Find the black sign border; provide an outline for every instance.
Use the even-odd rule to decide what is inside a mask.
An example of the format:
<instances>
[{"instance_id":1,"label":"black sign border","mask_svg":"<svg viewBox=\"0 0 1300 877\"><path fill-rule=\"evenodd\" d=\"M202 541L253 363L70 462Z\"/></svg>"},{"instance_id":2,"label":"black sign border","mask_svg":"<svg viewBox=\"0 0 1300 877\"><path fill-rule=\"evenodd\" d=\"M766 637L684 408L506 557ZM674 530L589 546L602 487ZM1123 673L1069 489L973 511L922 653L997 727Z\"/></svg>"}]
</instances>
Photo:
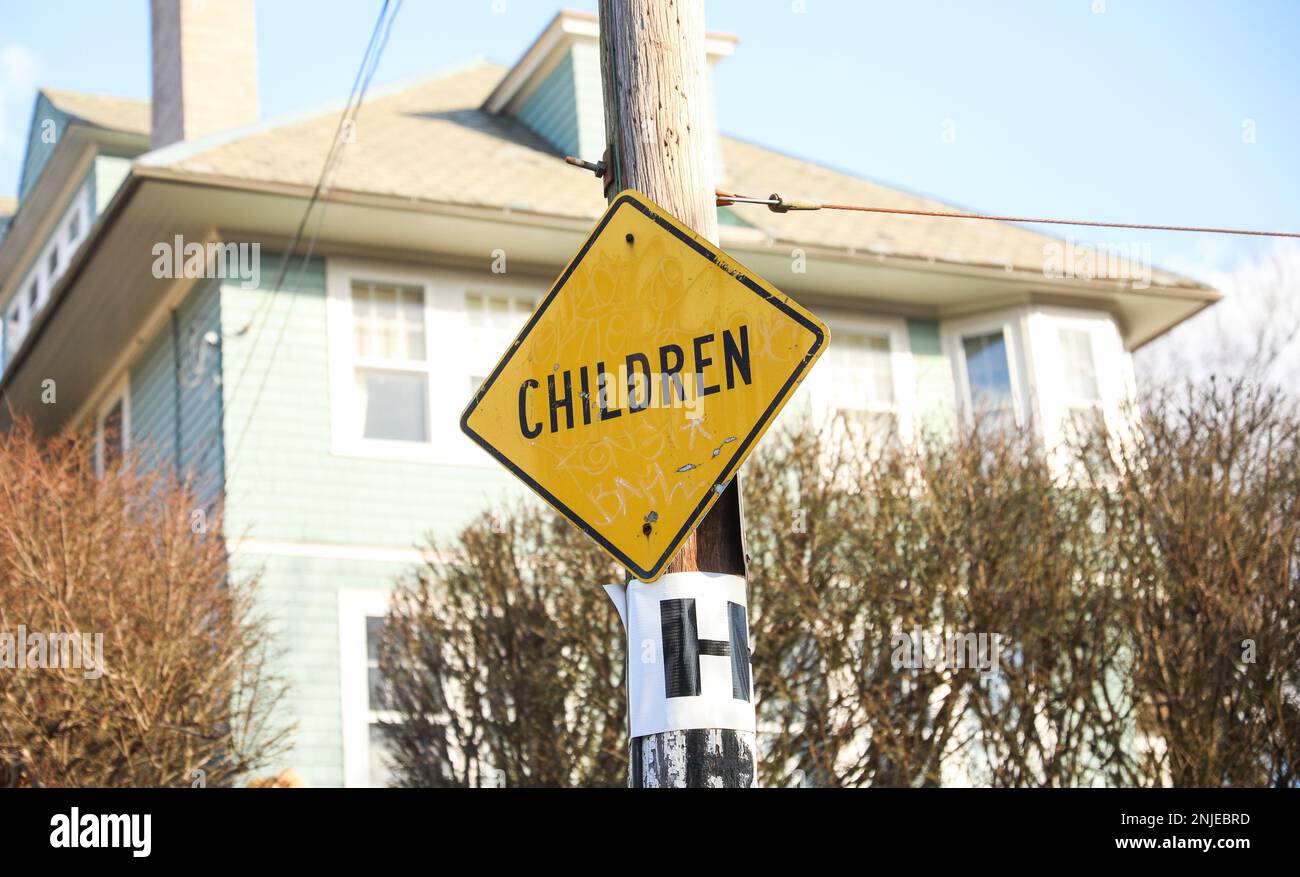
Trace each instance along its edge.
<instances>
[{"instance_id":1,"label":"black sign border","mask_svg":"<svg viewBox=\"0 0 1300 877\"><path fill-rule=\"evenodd\" d=\"M655 212L638 198L626 192L618 196L530 318L493 371L476 392L460 418L461 430L511 472L602 547L639 580L653 581L676 554L687 536L721 494L717 487L730 482L749 448L775 417L778 407L802 378L826 341L826 334L820 326L756 283L738 263L728 261L724 268L717 256L689 234ZM716 484L707 492L657 561L648 570L639 566L557 498L511 461L469 426L468 419L509 362L610 221L624 205L630 205L761 298L810 331L816 339L767 408L724 467Z\"/></svg>"}]
</instances>

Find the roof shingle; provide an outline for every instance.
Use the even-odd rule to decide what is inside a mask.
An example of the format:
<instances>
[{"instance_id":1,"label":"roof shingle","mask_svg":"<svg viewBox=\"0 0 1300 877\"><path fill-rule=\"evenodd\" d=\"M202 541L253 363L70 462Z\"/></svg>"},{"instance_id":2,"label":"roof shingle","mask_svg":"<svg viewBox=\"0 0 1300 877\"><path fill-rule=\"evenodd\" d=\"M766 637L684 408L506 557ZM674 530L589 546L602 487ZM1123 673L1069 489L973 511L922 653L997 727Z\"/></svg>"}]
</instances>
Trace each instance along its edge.
<instances>
[{"instance_id":1,"label":"roof shingle","mask_svg":"<svg viewBox=\"0 0 1300 877\"><path fill-rule=\"evenodd\" d=\"M41 91L57 108L87 124L106 129L128 133L148 135L151 129L151 103L145 100L50 89L46 88Z\"/></svg>"},{"instance_id":2,"label":"roof shingle","mask_svg":"<svg viewBox=\"0 0 1300 877\"><path fill-rule=\"evenodd\" d=\"M592 178L564 164L558 151L515 119L483 110L482 103L507 70L497 64L481 62L370 98L358 112L356 133L331 181L334 190L446 204L526 210L559 217L595 218L606 203ZM755 207L743 209L742 218L774 239L791 244L841 248L877 254L1041 272L1045 245L1060 239L1009 223L828 211L779 214ZM314 187L338 123L338 110L277 123L261 122L243 130L185 144L175 157L158 163L175 171L230 179ZM919 210L955 210L951 206L730 137L721 138L728 189L762 197L776 191L787 197ZM1152 281L1165 286L1202 287L1178 275L1156 271ZM147 120L147 102L132 110ZM70 107L78 105L61 93Z\"/></svg>"}]
</instances>

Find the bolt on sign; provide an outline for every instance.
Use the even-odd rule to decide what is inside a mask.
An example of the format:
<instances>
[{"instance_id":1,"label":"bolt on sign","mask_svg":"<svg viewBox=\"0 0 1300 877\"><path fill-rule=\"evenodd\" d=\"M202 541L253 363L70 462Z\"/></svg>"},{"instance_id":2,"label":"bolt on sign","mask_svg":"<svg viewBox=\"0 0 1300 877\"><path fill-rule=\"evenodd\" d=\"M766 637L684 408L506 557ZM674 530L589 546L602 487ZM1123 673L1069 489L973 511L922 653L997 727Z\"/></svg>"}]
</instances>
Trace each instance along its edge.
<instances>
[{"instance_id":1,"label":"bolt on sign","mask_svg":"<svg viewBox=\"0 0 1300 877\"><path fill-rule=\"evenodd\" d=\"M685 226L639 192L627 190L615 199L469 404L461 418L462 430L642 581L654 581L719 496L826 346L830 333L816 317Z\"/></svg>"}]
</instances>

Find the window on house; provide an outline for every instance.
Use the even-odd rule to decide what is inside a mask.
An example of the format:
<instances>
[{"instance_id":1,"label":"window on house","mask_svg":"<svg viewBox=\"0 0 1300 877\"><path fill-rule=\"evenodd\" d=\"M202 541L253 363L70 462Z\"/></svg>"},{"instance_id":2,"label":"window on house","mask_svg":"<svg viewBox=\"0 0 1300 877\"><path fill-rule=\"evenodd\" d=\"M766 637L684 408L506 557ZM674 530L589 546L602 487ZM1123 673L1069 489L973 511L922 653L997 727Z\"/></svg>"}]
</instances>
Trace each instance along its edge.
<instances>
[{"instance_id":1,"label":"window on house","mask_svg":"<svg viewBox=\"0 0 1300 877\"><path fill-rule=\"evenodd\" d=\"M858 424L876 441L894 441L898 433L898 414L895 394L890 340L887 334L837 332L833 335L828 355L832 382L831 397L835 413L851 423Z\"/></svg>"},{"instance_id":2,"label":"window on house","mask_svg":"<svg viewBox=\"0 0 1300 877\"><path fill-rule=\"evenodd\" d=\"M535 307L535 301L530 297L499 294L488 294L472 291L465 296L468 327L473 339L472 349L480 352L481 358L476 361L470 375L470 391L474 392L481 386L496 363L496 358L511 343L527 321Z\"/></svg>"},{"instance_id":3,"label":"window on house","mask_svg":"<svg viewBox=\"0 0 1300 877\"><path fill-rule=\"evenodd\" d=\"M961 343L972 413L977 420L988 419L1004 424L1012 423L1014 416L1013 392L1005 332L1001 330L991 332L961 336Z\"/></svg>"},{"instance_id":4,"label":"window on house","mask_svg":"<svg viewBox=\"0 0 1300 877\"><path fill-rule=\"evenodd\" d=\"M420 287L357 280L352 283L356 382L360 403L363 436L368 439L420 442L429 441L429 384L424 309L424 289Z\"/></svg>"},{"instance_id":5,"label":"window on house","mask_svg":"<svg viewBox=\"0 0 1300 877\"><path fill-rule=\"evenodd\" d=\"M392 710L389 692L379 672L379 645L385 627L388 597L385 591L344 589L339 592L339 611L340 683L343 712L342 735L345 785L352 787L387 786L392 780L388 745L381 724L400 720L400 715Z\"/></svg>"},{"instance_id":6,"label":"window on house","mask_svg":"<svg viewBox=\"0 0 1300 877\"><path fill-rule=\"evenodd\" d=\"M112 401L102 408L96 426L96 471L101 477L120 463L129 446L130 417L129 410L129 396L124 385L115 395Z\"/></svg>"},{"instance_id":7,"label":"window on house","mask_svg":"<svg viewBox=\"0 0 1300 877\"><path fill-rule=\"evenodd\" d=\"M1068 438L1084 439L1104 428L1101 396L1091 334L1086 329L1060 328L1058 333L1063 371L1063 387L1065 395L1065 431Z\"/></svg>"},{"instance_id":8,"label":"window on house","mask_svg":"<svg viewBox=\"0 0 1300 877\"><path fill-rule=\"evenodd\" d=\"M367 616L365 620L366 633L367 687L367 714L369 757L369 779L372 786L388 786L393 776L389 764L389 749L380 726L390 708L390 701L386 686L379 670L379 641L383 631L385 620L383 616Z\"/></svg>"},{"instance_id":9,"label":"window on house","mask_svg":"<svg viewBox=\"0 0 1300 877\"><path fill-rule=\"evenodd\" d=\"M1071 399L1091 403L1100 401L1100 395L1090 333L1081 329L1063 329L1058 330L1065 372L1065 386Z\"/></svg>"},{"instance_id":10,"label":"window on house","mask_svg":"<svg viewBox=\"0 0 1300 877\"><path fill-rule=\"evenodd\" d=\"M51 249L48 264L48 272L50 280L50 284L52 285L58 273L60 257L60 248L56 240Z\"/></svg>"},{"instance_id":11,"label":"window on house","mask_svg":"<svg viewBox=\"0 0 1300 877\"><path fill-rule=\"evenodd\" d=\"M24 305L25 301L21 294L16 296L10 307L5 321L6 343L7 356L11 357L19 348L25 335Z\"/></svg>"},{"instance_id":12,"label":"window on house","mask_svg":"<svg viewBox=\"0 0 1300 877\"><path fill-rule=\"evenodd\" d=\"M87 230L89 209L89 189L85 188L79 195L66 215L62 233L63 245L61 259L64 269L81 243ZM56 270L55 262L51 261L50 270L50 286L54 282ZM58 254L57 242L51 256L52 261Z\"/></svg>"},{"instance_id":13,"label":"window on house","mask_svg":"<svg viewBox=\"0 0 1300 877\"><path fill-rule=\"evenodd\" d=\"M39 304L39 294L40 284L39 279L34 279L32 282L28 291L28 314L34 314Z\"/></svg>"},{"instance_id":14,"label":"window on house","mask_svg":"<svg viewBox=\"0 0 1300 877\"><path fill-rule=\"evenodd\" d=\"M101 423L102 443L102 459L101 468L103 472L112 468L121 458L124 450L123 419L123 406L120 399L109 409Z\"/></svg>"}]
</instances>

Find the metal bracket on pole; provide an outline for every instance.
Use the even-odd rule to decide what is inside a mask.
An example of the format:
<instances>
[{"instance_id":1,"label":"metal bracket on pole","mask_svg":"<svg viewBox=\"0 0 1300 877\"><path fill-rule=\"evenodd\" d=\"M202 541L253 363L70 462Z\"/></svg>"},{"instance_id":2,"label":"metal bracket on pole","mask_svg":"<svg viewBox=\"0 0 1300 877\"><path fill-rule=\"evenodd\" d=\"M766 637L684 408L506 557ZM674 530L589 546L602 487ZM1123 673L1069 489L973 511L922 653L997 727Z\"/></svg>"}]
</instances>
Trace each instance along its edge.
<instances>
[{"instance_id":1,"label":"metal bracket on pole","mask_svg":"<svg viewBox=\"0 0 1300 877\"><path fill-rule=\"evenodd\" d=\"M603 161L594 163L572 156L565 155L565 160L568 164L591 171L599 178L603 178L605 174L605 164Z\"/></svg>"},{"instance_id":2,"label":"metal bracket on pole","mask_svg":"<svg viewBox=\"0 0 1300 877\"><path fill-rule=\"evenodd\" d=\"M596 177L602 180L604 193L608 201L610 194L610 188L613 184L613 176L610 172L609 152L607 148L600 161L595 163L573 156L565 155L565 162L572 166L591 171Z\"/></svg>"}]
</instances>

